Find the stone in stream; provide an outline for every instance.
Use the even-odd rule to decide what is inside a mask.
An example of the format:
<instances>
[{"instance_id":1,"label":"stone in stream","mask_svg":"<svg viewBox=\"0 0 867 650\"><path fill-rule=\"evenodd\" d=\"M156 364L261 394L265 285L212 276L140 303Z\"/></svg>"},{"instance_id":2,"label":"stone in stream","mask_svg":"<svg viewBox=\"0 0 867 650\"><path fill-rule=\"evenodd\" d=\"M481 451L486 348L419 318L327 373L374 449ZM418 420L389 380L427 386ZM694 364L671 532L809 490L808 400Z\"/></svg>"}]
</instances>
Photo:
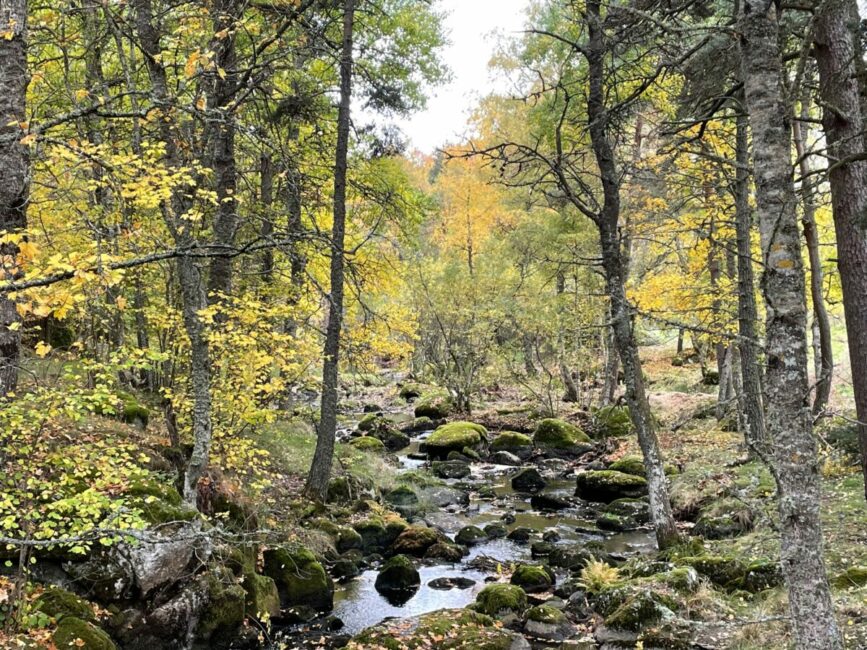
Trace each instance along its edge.
<instances>
[{"instance_id":1,"label":"stone in stream","mask_svg":"<svg viewBox=\"0 0 867 650\"><path fill-rule=\"evenodd\" d=\"M441 577L430 581L427 585L433 589L440 590L448 590L455 589L464 590L469 588L476 584L476 581L467 578L459 577Z\"/></svg>"},{"instance_id":2,"label":"stone in stream","mask_svg":"<svg viewBox=\"0 0 867 650\"><path fill-rule=\"evenodd\" d=\"M357 563L349 559L342 559L335 561L330 570L332 577L342 583L347 581L352 578L357 577L361 572Z\"/></svg>"},{"instance_id":3,"label":"stone in stream","mask_svg":"<svg viewBox=\"0 0 867 650\"><path fill-rule=\"evenodd\" d=\"M627 515L621 515L607 512L603 512L596 520L596 525L602 530L614 532L624 532L638 529L640 526L636 520Z\"/></svg>"},{"instance_id":4,"label":"stone in stream","mask_svg":"<svg viewBox=\"0 0 867 650\"><path fill-rule=\"evenodd\" d=\"M640 524L644 524L648 523L650 519L649 512L649 504L646 500L640 499L625 498L618 499L608 504L603 508L602 512L608 514L612 514L631 518Z\"/></svg>"},{"instance_id":5,"label":"stone in stream","mask_svg":"<svg viewBox=\"0 0 867 650\"><path fill-rule=\"evenodd\" d=\"M487 430L482 425L459 421L443 425L436 429L424 443L424 449L432 459L445 459L451 451L457 451L466 455L465 449L481 448L487 445Z\"/></svg>"},{"instance_id":6,"label":"stone in stream","mask_svg":"<svg viewBox=\"0 0 867 650\"><path fill-rule=\"evenodd\" d=\"M454 505L469 505L469 494L465 491L453 487L445 486L433 486L422 489L422 493L426 501L436 507L443 508Z\"/></svg>"},{"instance_id":7,"label":"stone in stream","mask_svg":"<svg viewBox=\"0 0 867 650\"><path fill-rule=\"evenodd\" d=\"M553 571L548 567L544 565L520 564L516 568L511 577L510 584L520 587L527 593L537 593L546 591L554 585L555 579Z\"/></svg>"},{"instance_id":8,"label":"stone in stream","mask_svg":"<svg viewBox=\"0 0 867 650\"><path fill-rule=\"evenodd\" d=\"M510 532L507 536L507 539L519 543L525 543L529 541L534 532L532 529L525 527L517 527Z\"/></svg>"},{"instance_id":9,"label":"stone in stream","mask_svg":"<svg viewBox=\"0 0 867 650\"><path fill-rule=\"evenodd\" d=\"M420 526L410 526L401 532L391 547L394 553L419 557L423 557L427 549L442 540L442 536L434 529Z\"/></svg>"},{"instance_id":10,"label":"stone in stream","mask_svg":"<svg viewBox=\"0 0 867 650\"><path fill-rule=\"evenodd\" d=\"M576 496L588 501L608 503L623 498L636 498L647 494L647 481L642 477L610 470L603 470L599 471L589 471L576 475Z\"/></svg>"},{"instance_id":11,"label":"stone in stream","mask_svg":"<svg viewBox=\"0 0 867 650\"><path fill-rule=\"evenodd\" d=\"M520 471L511 478L511 485L514 490L522 492L528 492L532 493L541 491L547 484L537 469L533 468L528 468Z\"/></svg>"},{"instance_id":12,"label":"stone in stream","mask_svg":"<svg viewBox=\"0 0 867 650\"><path fill-rule=\"evenodd\" d=\"M551 543L555 543L560 541L561 537L560 533L555 529L546 529L543 533L543 541Z\"/></svg>"},{"instance_id":13,"label":"stone in stream","mask_svg":"<svg viewBox=\"0 0 867 650\"><path fill-rule=\"evenodd\" d=\"M508 466L519 466L523 464L523 461L516 455L507 451L499 451L492 454L490 461L494 464Z\"/></svg>"},{"instance_id":14,"label":"stone in stream","mask_svg":"<svg viewBox=\"0 0 867 650\"><path fill-rule=\"evenodd\" d=\"M441 393L431 393L419 397L418 401L414 408L414 415L418 418L426 417L435 420L441 420L448 417L450 413L454 410L454 404L449 396Z\"/></svg>"},{"instance_id":15,"label":"stone in stream","mask_svg":"<svg viewBox=\"0 0 867 650\"><path fill-rule=\"evenodd\" d=\"M593 448L590 438L578 427L562 420L549 418L541 421L533 435L533 442L536 447L553 456L560 457L574 458L582 455Z\"/></svg>"},{"instance_id":16,"label":"stone in stream","mask_svg":"<svg viewBox=\"0 0 867 650\"><path fill-rule=\"evenodd\" d=\"M472 546L487 540L487 534L479 527L470 525L462 528L455 536L455 543L467 546Z\"/></svg>"},{"instance_id":17,"label":"stone in stream","mask_svg":"<svg viewBox=\"0 0 867 650\"><path fill-rule=\"evenodd\" d=\"M516 522L516 517L514 513L508 512L503 514L500 518L504 523L508 525Z\"/></svg>"},{"instance_id":18,"label":"stone in stream","mask_svg":"<svg viewBox=\"0 0 867 650\"><path fill-rule=\"evenodd\" d=\"M554 551L556 547L553 543L544 541L540 542L534 542L531 546L531 557L534 559L545 557L546 558Z\"/></svg>"},{"instance_id":19,"label":"stone in stream","mask_svg":"<svg viewBox=\"0 0 867 650\"><path fill-rule=\"evenodd\" d=\"M438 542L427 549L424 555L425 559L432 559L439 560L450 563L455 563L459 562L469 552L463 547L455 544L443 542Z\"/></svg>"},{"instance_id":20,"label":"stone in stream","mask_svg":"<svg viewBox=\"0 0 867 650\"><path fill-rule=\"evenodd\" d=\"M484 531L489 539L493 539L504 538L509 533L504 525L495 523L490 523L492 524L488 524L484 527Z\"/></svg>"},{"instance_id":21,"label":"stone in stream","mask_svg":"<svg viewBox=\"0 0 867 650\"><path fill-rule=\"evenodd\" d=\"M412 421L401 426L401 430L407 433L419 433L431 430L435 428L435 423L430 417L419 417L412 420Z\"/></svg>"},{"instance_id":22,"label":"stone in stream","mask_svg":"<svg viewBox=\"0 0 867 650\"><path fill-rule=\"evenodd\" d=\"M533 452L533 441L528 435L510 431L502 431L493 441L490 448L492 452L504 452L512 454L520 459L525 460L531 456Z\"/></svg>"},{"instance_id":23,"label":"stone in stream","mask_svg":"<svg viewBox=\"0 0 867 650\"><path fill-rule=\"evenodd\" d=\"M556 546L548 557L548 563L552 566L571 570L583 568L593 557L590 551L578 546Z\"/></svg>"},{"instance_id":24,"label":"stone in stream","mask_svg":"<svg viewBox=\"0 0 867 650\"><path fill-rule=\"evenodd\" d=\"M422 461L427 461L427 454L420 452L409 452L406 457L411 460Z\"/></svg>"},{"instance_id":25,"label":"stone in stream","mask_svg":"<svg viewBox=\"0 0 867 650\"><path fill-rule=\"evenodd\" d=\"M385 594L392 594L396 592L414 592L420 585L420 575L410 559L403 555L396 555L383 564L375 581L375 587L378 592Z\"/></svg>"},{"instance_id":26,"label":"stone in stream","mask_svg":"<svg viewBox=\"0 0 867 650\"><path fill-rule=\"evenodd\" d=\"M431 467L433 474L439 478L448 479L459 479L467 477L471 474L470 466L465 462L457 460L449 460L445 461L434 461Z\"/></svg>"},{"instance_id":27,"label":"stone in stream","mask_svg":"<svg viewBox=\"0 0 867 650\"><path fill-rule=\"evenodd\" d=\"M408 509L413 509L417 507L419 503L418 495L408 486L403 485L395 488L383 496L384 500L391 505L395 507L400 511L401 508Z\"/></svg>"},{"instance_id":28,"label":"stone in stream","mask_svg":"<svg viewBox=\"0 0 867 650\"><path fill-rule=\"evenodd\" d=\"M566 499L549 495L541 494L537 494L532 496L530 503L533 509L543 511L556 511L570 508L574 506L573 503Z\"/></svg>"}]
</instances>

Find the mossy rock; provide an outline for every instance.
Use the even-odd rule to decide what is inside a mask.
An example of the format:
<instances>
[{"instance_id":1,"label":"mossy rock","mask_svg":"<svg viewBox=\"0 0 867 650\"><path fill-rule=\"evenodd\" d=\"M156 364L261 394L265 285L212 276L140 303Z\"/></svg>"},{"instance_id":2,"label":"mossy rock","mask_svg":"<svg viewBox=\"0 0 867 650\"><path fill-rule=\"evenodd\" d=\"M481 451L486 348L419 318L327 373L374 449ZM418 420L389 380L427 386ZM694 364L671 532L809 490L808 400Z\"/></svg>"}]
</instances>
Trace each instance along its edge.
<instances>
[{"instance_id":1,"label":"mossy rock","mask_svg":"<svg viewBox=\"0 0 867 650\"><path fill-rule=\"evenodd\" d=\"M419 503L419 498L413 489L406 485L400 485L384 495L384 500L391 505L399 507L416 507Z\"/></svg>"},{"instance_id":2,"label":"mossy rock","mask_svg":"<svg viewBox=\"0 0 867 650\"><path fill-rule=\"evenodd\" d=\"M89 622L73 616L66 616L61 619L52 635L52 641L57 648L74 648L78 650L116 650L116 645L105 632Z\"/></svg>"},{"instance_id":3,"label":"mossy rock","mask_svg":"<svg viewBox=\"0 0 867 650\"><path fill-rule=\"evenodd\" d=\"M533 442L536 447L543 449L550 449L565 450L573 448L579 443L591 443L590 438L578 427L561 419L548 418L541 421L538 425L533 436Z\"/></svg>"},{"instance_id":4,"label":"mossy rock","mask_svg":"<svg viewBox=\"0 0 867 650\"><path fill-rule=\"evenodd\" d=\"M527 607L528 602L526 592L518 586L510 584L491 584L482 589L477 596L475 604L476 609L481 613L496 617L506 614L512 614L521 615Z\"/></svg>"},{"instance_id":5,"label":"mossy rock","mask_svg":"<svg viewBox=\"0 0 867 650\"><path fill-rule=\"evenodd\" d=\"M406 555L397 555L384 562L378 574L375 583L375 588L381 592L411 591L420 587L420 575L411 560Z\"/></svg>"},{"instance_id":6,"label":"mossy rock","mask_svg":"<svg viewBox=\"0 0 867 650\"><path fill-rule=\"evenodd\" d=\"M693 534L697 535L709 540L718 540L735 538L749 531L752 527L751 522L739 520L729 514L717 516L704 515L700 517L692 531Z\"/></svg>"},{"instance_id":7,"label":"mossy rock","mask_svg":"<svg viewBox=\"0 0 867 650\"><path fill-rule=\"evenodd\" d=\"M655 593L651 591L644 591L633 594L605 618L605 625L616 630L627 630L636 632L672 616L672 612L665 602Z\"/></svg>"},{"instance_id":8,"label":"mossy rock","mask_svg":"<svg viewBox=\"0 0 867 650\"><path fill-rule=\"evenodd\" d=\"M452 400L448 395L441 393L434 393L421 396L416 403L414 409L414 414L416 418L427 417L433 420L441 420L448 417L454 411L454 405Z\"/></svg>"},{"instance_id":9,"label":"mossy rock","mask_svg":"<svg viewBox=\"0 0 867 650\"><path fill-rule=\"evenodd\" d=\"M246 595L245 602L246 613L256 619L263 620L276 616L280 613L280 596L275 582L272 578L252 572L245 573L242 585Z\"/></svg>"},{"instance_id":10,"label":"mossy rock","mask_svg":"<svg viewBox=\"0 0 867 650\"><path fill-rule=\"evenodd\" d=\"M460 562L463 557L467 552L464 548L458 545L444 542L438 542L427 549L424 555L425 559L434 559L452 563Z\"/></svg>"},{"instance_id":11,"label":"mossy rock","mask_svg":"<svg viewBox=\"0 0 867 650\"><path fill-rule=\"evenodd\" d=\"M392 544L408 525L402 518L395 516L373 516L356 523L351 527L362 536L362 547L365 552L383 550Z\"/></svg>"},{"instance_id":12,"label":"mossy rock","mask_svg":"<svg viewBox=\"0 0 867 650\"><path fill-rule=\"evenodd\" d=\"M199 621L196 632L198 638L207 640L215 636L227 635L231 636L240 628L244 621L247 593L243 587L235 581L234 576L227 570L218 570L211 572L208 576L208 603Z\"/></svg>"},{"instance_id":13,"label":"mossy rock","mask_svg":"<svg viewBox=\"0 0 867 650\"><path fill-rule=\"evenodd\" d=\"M149 421L150 413L148 408L135 401L124 401L122 407L122 421L128 424L132 424L140 426L143 428L147 427Z\"/></svg>"},{"instance_id":14,"label":"mossy rock","mask_svg":"<svg viewBox=\"0 0 867 650\"><path fill-rule=\"evenodd\" d=\"M361 418L357 425L357 430L364 432L370 432L377 428L381 423L387 423L387 420L377 413L368 413Z\"/></svg>"},{"instance_id":15,"label":"mossy rock","mask_svg":"<svg viewBox=\"0 0 867 650\"><path fill-rule=\"evenodd\" d=\"M485 445L487 430L482 425L459 421L444 425L436 429L425 442L425 451L433 458L447 458L450 451L463 451L465 447L473 449Z\"/></svg>"},{"instance_id":16,"label":"mossy rock","mask_svg":"<svg viewBox=\"0 0 867 650\"><path fill-rule=\"evenodd\" d=\"M741 590L754 593L778 586L782 583L782 575L778 563L768 560L761 559L748 562L738 558L719 556L706 555L694 557L684 557L677 559L680 564L693 567L698 573L706 577L714 584L728 590Z\"/></svg>"},{"instance_id":17,"label":"mossy rock","mask_svg":"<svg viewBox=\"0 0 867 650\"><path fill-rule=\"evenodd\" d=\"M336 548L339 553L343 553L350 550L363 548L363 538L357 531L349 527L339 527L336 532L335 541Z\"/></svg>"},{"instance_id":18,"label":"mossy rock","mask_svg":"<svg viewBox=\"0 0 867 650\"><path fill-rule=\"evenodd\" d=\"M630 416L629 408L625 406L610 405L599 408L595 411L593 417L594 427L601 437L623 437L632 433L634 429Z\"/></svg>"},{"instance_id":19,"label":"mossy rock","mask_svg":"<svg viewBox=\"0 0 867 650\"><path fill-rule=\"evenodd\" d=\"M726 585L726 588L730 590L742 590L752 593L756 593L782 585L783 579L781 568L777 562L766 560L756 560L748 563L742 576Z\"/></svg>"},{"instance_id":20,"label":"mossy rock","mask_svg":"<svg viewBox=\"0 0 867 650\"><path fill-rule=\"evenodd\" d=\"M403 530L392 545L392 551L398 554L410 555L417 557L422 557L429 548L442 540L442 536L435 529L418 526L410 526Z\"/></svg>"},{"instance_id":21,"label":"mossy rock","mask_svg":"<svg viewBox=\"0 0 867 650\"><path fill-rule=\"evenodd\" d=\"M541 605L530 608L526 614L527 620L550 624L561 624L567 622L567 617L563 612L555 607L548 605Z\"/></svg>"},{"instance_id":22,"label":"mossy rock","mask_svg":"<svg viewBox=\"0 0 867 650\"><path fill-rule=\"evenodd\" d=\"M461 528L455 536L455 543L466 546L473 546L487 540L488 537L484 530L476 526L469 525Z\"/></svg>"},{"instance_id":23,"label":"mossy rock","mask_svg":"<svg viewBox=\"0 0 867 650\"><path fill-rule=\"evenodd\" d=\"M490 452L495 453L501 451L505 451L514 454L520 458L528 456L532 453L533 441L529 436L521 433L510 431L503 431L494 438L490 446Z\"/></svg>"},{"instance_id":24,"label":"mossy rock","mask_svg":"<svg viewBox=\"0 0 867 650\"><path fill-rule=\"evenodd\" d=\"M641 526L635 519L627 515L623 515L606 512L602 512L596 520L596 526L601 530L616 532L623 532L635 530Z\"/></svg>"},{"instance_id":25,"label":"mossy rock","mask_svg":"<svg viewBox=\"0 0 867 650\"><path fill-rule=\"evenodd\" d=\"M424 387L420 384L412 382L408 382L401 385L398 393L401 398L409 402L418 398L424 393Z\"/></svg>"},{"instance_id":26,"label":"mossy rock","mask_svg":"<svg viewBox=\"0 0 867 650\"><path fill-rule=\"evenodd\" d=\"M867 584L867 568L863 567L850 567L833 578L832 585L839 589L859 588Z\"/></svg>"},{"instance_id":27,"label":"mossy rock","mask_svg":"<svg viewBox=\"0 0 867 650\"><path fill-rule=\"evenodd\" d=\"M544 565L521 564L517 566L512 575L510 580L510 584L520 587L527 593L535 593L547 591L555 584L555 576L552 570Z\"/></svg>"},{"instance_id":28,"label":"mossy rock","mask_svg":"<svg viewBox=\"0 0 867 650\"><path fill-rule=\"evenodd\" d=\"M603 514L611 514L628 517L634 520L639 524L645 524L650 521L649 504L645 499L623 498L612 501L603 508Z\"/></svg>"},{"instance_id":29,"label":"mossy rock","mask_svg":"<svg viewBox=\"0 0 867 650\"><path fill-rule=\"evenodd\" d=\"M176 488L171 484L154 480L137 480L127 487L125 494L129 501L130 506L140 511L143 519L152 524L163 524L176 521L181 522L187 522L195 519L200 515L196 509L183 504L181 496Z\"/></svg>"},{"instance_id":30,"label":"mossy rock","mask_svg":"<svg viewBox=\"0 0 867 650\"><path fill-rule=\"evenodd\" d=\"M47 615L58 621L67 616L71 616L93 624L96 620L93 610L90 604L76 595L59 587L51 585L47 587L33 602L34 609Z\"/></svg>"},{"instance_id":31,"label":"mossy rock","mask_svg":"<svg viewBox=\"0 0 867 650\"><path fill-rule=\"evenodd\" d=\"M576 496L588 501L608 503L623 498L636 498L647 494L647 480L642 477L611 470L587 471L578 475L576 479Z\"/></svg>"},{"instance_id":32,"label":"mossy rock","mask_svg":"<svg viewBox=\"0 0 867 650\"><path fill-rule=\"evenodd\" d=\"M382 648L388 650L421 650L433 647L443 650L510 650L518 646L522 637L497 625L491 617L468 609L436 611L412 618L390 619L363 631L354 637L348 646L349 650L367 650L371 648ZM432 639L438 640L431 646Z\"/></svg>"},{"instance_id":33,"label":"mossy rock","mask_svg":"<svg viewBox=\"0 0 867 650\"><path fill-rule=\"evenodd\" d=\"M640 456L633 455L629 455L611 463L608 467L609 470L616 471L643 477L646 475L645 466L643 460ZM664 464L664 471L667 476L673 476L679 473L678 467L670 464Z\"/></svg>"},{"instance_id":34,"label":"mossy rock","mask_svg":"<svg viewBox=\"0 0 867 650\"><path fill-rule=\"evenodd\" d=\"M382 441L375 437L366 435L351 439L349 445L357 450L371 453L380 454L385 453L386 448Z\"/></svg>"},{"instance_id":35,"label":"mossy rock","mask_svg":"<svg viewBox=\"0 0 867 650\"><path fill-rule=\"evenodd\" d=\"M274 549L266 550L264 554L264 566L263 573L274 580L277 586L281 601L284 606L306 605L320 611L330 611L333 606L333 583L323 567L311 551L302 547L281 547Z\"/></svg>"}]
</instances>

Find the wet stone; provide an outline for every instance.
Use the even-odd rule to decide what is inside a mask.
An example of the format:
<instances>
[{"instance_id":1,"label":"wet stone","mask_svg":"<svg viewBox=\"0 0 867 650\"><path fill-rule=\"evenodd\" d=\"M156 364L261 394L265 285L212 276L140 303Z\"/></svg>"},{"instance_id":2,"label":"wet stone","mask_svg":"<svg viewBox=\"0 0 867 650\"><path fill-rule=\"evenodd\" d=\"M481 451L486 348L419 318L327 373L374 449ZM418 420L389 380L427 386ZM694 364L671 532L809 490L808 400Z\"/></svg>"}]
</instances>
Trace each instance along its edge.
<instances>
[{"instance_id":1,"label":"wet stone","mask_svg":"<svg viewBox=\"0 0 867 650\"><path fill-rule=\"evenodd\" d=\"M437 590L447 590L456 589L465 590L475 585L476 581L471 579L460 577L441 577L433 580L428 583L428 586Z\"/></svg>"}]
</instances>

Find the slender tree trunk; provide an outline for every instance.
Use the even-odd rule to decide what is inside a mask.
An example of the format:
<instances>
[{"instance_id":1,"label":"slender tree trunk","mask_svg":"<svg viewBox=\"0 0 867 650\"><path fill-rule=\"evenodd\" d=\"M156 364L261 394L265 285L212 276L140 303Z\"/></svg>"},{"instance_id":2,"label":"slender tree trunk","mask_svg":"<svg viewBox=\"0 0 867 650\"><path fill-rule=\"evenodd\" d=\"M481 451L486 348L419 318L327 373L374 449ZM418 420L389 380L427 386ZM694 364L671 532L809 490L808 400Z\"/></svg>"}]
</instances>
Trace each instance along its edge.
<instances>
[{"instance_id":1,"label":"slender tree trunk","mask_svg":"<svg viewBox=\"0 0 867 650\"><path fill-rule=\"evenodd\" d=\"M635 339L631 307L627 300L624 286L625 270L622 250L618 232L620 216L620 178L608 130L608 115L605 104L605 57L608 52L602 25L600 0L590 0L587 5L588 50L588 87L587 108L591 142L600 175L603 194L603 207L595 222L599 230L603 265L610 304L614 337L623 368L626 388L625 397L644 459L650 504L650 513L659 548L665 548L676 543L679 537L671 510L667 483L653 419L645 390L637 344Z\"/></svg>"},{"instance_id":2,"label":"slender tree trunk","mask_svg":"<svg viewBox=\"0 0 867 650\"><path fill-rule=\"evenodd\" d=\"M816 358L816 387L812 410L814 415L821 414L827 405L830 396L834 364L830 321L823 294L823 272L815 217L816 207L814 200L815 189L812 180L810 165L806 156L807 138L800 122L796 120L793 123L793 133L801 178L802 223L804 238L807 246L810 272L810 292L813 309L813 326L818 334L818 354ZM805 92L801 104L801 117L806 118L809 114L809 95Z\"/></svg>"},{"instance_id":3,"label":"slender tree trunk","mask_svg":"<svg viewBox=\"0 0 867 650\"><path fill-rule=\"evenodd\" d=\"M26 90L29 82L27 63L27 0L0 0L0 232L13 233L26 228L26 214L29 191L29 159L26 145L20 144L24 134L21 126L25 121ZM20 320L14 300L3 293L0 297L0 397L5 397L17 387L20 352ZM4 282L20 279L21 273L16 261L18 247L10 242L0 246L0 256L11 261L0 268Z\"/></svg>"},{"instance_id":4,"label":"slender tree trunk","mask_svg":"<svg viewBox=\"0 0 867 650\"><path fill-rule=\"evenodd\" d=\"M805 282L791 163L791 131L782 83L782 59L778 40L779 12L772 0L745 0L740 18L742 73L753 136L756 195L764 265L763 290L767 310L766 329L768 430L773 442L773 465L778 488L781 540L781 564L789 595L790 622L797 647L802 650L835 650L842 647L823 559L823 540L819 509L821 496L816 447L813 437L808 374Z\"/></svg>"},{"instance_id":5,"label":"slender tree trunk","mask_svg":"<svg viewBox=\"0 0 867 650\"><path fill-rule=\"evenodd\" d=\"M205 334L205 325L198 314L208 306L202 270L192 256L180 256L177 261L177 272L181 295L183 324L190 343L190 370L193 401L192 418L193 450L184 477L183 498L190 505L196 504L198 482L208 462L212 437L211 408L211 370L209 346ZM148 71L154 104L165 110L170 104L166 74L161 62L160 34L154 26L151 0L136 0L136 29ZM188 209L188 201L181 192L175 192L170 202L163 205L164 220L178 248L191 248L197 243L189 228L178 222ZM179 137L168 120L160 119L160 137L166 148L166 158L170 167L179 168L181 163L177 145Z\"/></svg>"},{"instance_id":6,"label":"slender tree trunk","mask_svg":"<svg viewBox=\"0 0 867 650\"><path fill-rule=\"evenodd\" d=\"M761 367L759 361L760 344L757 339L758 308L755 297L755 286L752 255L752 237L753 219L750 205L748 123L748 117L744 112L737 116L736 137L736 175L734 188L736 220L738 294L738 322L741 375L741 411L744 422L744 434L747 447L751 455L767 446L764 411Z\"/></svg>"},{"instance_id":7,"label":"slender tree trunk","mask_svg":"<svg viewBox=\"0 0 867 650\"><path fill-rule=\"evenodd\" d=\"M830 0L821 4L815 31L815 55L818 63L821 95L824 102L823 123L831 165L829 173L836 235L838 264L842 288L851 370L859 429L862 467L865 478L865 495L867 495L867 161L846 161L850 156L863 155L867 141L864 131L867 115L863 115L855 59L861 56L860 48L854 43L847 17L851 15L849 5L845 0Z\"/></svg>"},{"instance_id":8,"label":"slender tree trunk","mask_svg":"<svg viewBox=\"0 0 867 650\"><path fill-rule=\"evenodd\" d=\"M260 228L260 237L266 243L273 237L274 229L274 222L272 217L273 199L274 166L269 154L263 153L260 158L260 186L259 201L262 212L262 222ZM268 286L273 282L274 266L274 253L272 247L268 247L262 252L261 263L262 280Z\"/></svg>"},{"instance_id":9,"label":"slender tree trunk","mask_svg":"<svg viewBox=\"0 0 867 650\"><path fill-rule=\"evenodd\" d=\"M238 225L237 202L237 174L235 156L235 134L234 111L229 107L237 87L235 34L238 18L239 4L238 0L217 0L211 9L214 34L210 48L214 55L214 69L210 73L210 91L207 103L207 121L210 133L210 166L213 170L217 202L217 210L213 228L213 243L228 248L233 246ZM232 290L232 258L228 256L216 256L211 259L208 282L209 293L228 297Z\"/></svg>"},{"instance_id":10,"label":"slender tree trunk","mask_svg":"<svg viewBox=\"0 0 867 650\"><path fill-rule=\"evenodd\" d=\"M603 406L613 404L615 400L615 396L619 382L619 375L620 359L613 325L609 325L606 330L605 337L605 344L606 354L604 370L602 394L601 402ZM609 319L613 321L613 312L609 308Z\"/></svg>"},{"instance_id":11,"label":"slender tree trunk","mask_svg":"<svg viewBox=\"0 0 867 650\"><path fill-rule=\"evenodd\" d=\"M344 296L344 247L346 216L346 201L353 65L353 35L356 0L345 0L343 12L343 39L340 60L340 100L336 147L330 279L329 312L324 348L323 383L317 443L305 490L309 496L324 502L330 477L334 451L338 400L339 358Z\"/></svg>"}]
</instances>

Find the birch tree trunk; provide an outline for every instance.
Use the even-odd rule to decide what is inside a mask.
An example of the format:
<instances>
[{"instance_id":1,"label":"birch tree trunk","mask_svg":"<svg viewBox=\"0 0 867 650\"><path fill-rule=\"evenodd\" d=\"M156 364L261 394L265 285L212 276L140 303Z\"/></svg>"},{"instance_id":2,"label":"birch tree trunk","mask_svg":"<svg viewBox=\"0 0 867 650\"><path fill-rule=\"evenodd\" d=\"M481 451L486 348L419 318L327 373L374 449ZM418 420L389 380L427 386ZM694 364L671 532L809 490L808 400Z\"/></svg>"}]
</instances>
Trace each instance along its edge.
<instances>
[{"instance_id":1,"label":"birch tree trunk","mask_svg":"<svg viewBox=\"0 0 867 650\"><path fill-rule=\"evenodd\" d=\"M820 515L820 483L809 399L805 283L791 161L791 129L782 84L782 60L778 40L779 16L777 7L769 0L745 0L740 18L742 73L753 138L757 206L764 264L763 291L766 304L767 406L767 428L773 443L773 464L778 491L781 537L781 565L789 596L790 623L797 648L804 650L832 650L842 647L823 559L823 542Z\"/></svg>"},{"instance_id":2,"label":"birch tree trunk","mask_svg":"<svg viewBox=\"0 0 867 650\"><path fill-rule=\"evenodd\" d=\"M29 80L27 65L27 0L0 0L0 232L11 233L25 228L29 186L29 159L26 145L20 144L24 133L20 125L25 122L26 91ZM17 387L21 335L17 325L20 321L15 301L3 293L0 297L0 397L5 397ZM0 256L10 261L2 266L2 280L6 282L19 279L20 272L15 261L19 247L10 243L0 246Z\"/></svg>"},{"instance_id":3,"label":"birch tree trunk","mask_svg":"<svg viewBox=\"0 0 867 650\"><path fill-rule=\"evenodd\" d=\"M586 55L588 62L588 87L587 108L591 143L600 175L603 192L603 207L595 222L599 231L603 265L609 298L614 339L624 371L625 397L644 459L649 496L651 518L659 548L665 548L677 543L679 537L671 510L668 488L654 423L645 391L641 365L632 320L632 309L628 302L624 287L626 268L619 236L621 176L618 172L614 150L608 131L609 116L605 103L605 57L608 52L602 25L600 0L590 0L587 4L588 43Z\"/></svg>"},{"instance_id":4,"label":"birch tree trunk","mask_svg":"<svg viewBox=\"0 0 867 650\"><path fill-rule=\"evenodd\" d=\"M333 220L331 244L330 286L328 322L324 347L323 383L317 443L305 490L308 496L325 501L333 460L337 419L340 342L343 318L344 286L346 201L353 65L353 36L356 0L345 0L343 11L343 37L340 61L340 100L335 158Z\"/></svg>"},{"instance_id":5,"label":"birch tree trunk","mask_svg":"<svg viewBox=\"0 0 867 650\"><path fill-rule=\"evenodd\" d=\"M863 115L855 59L861 56L860 49L853 40L851 28L846 18L850 15L850 3L843 0L830 0L821 4L816 24L814 50L819 69L820 91L824 105L823 123L831 166L829 171L837 246L838 265L841 279L851 369L859 430L862 468L865 478L865 495L867 495L867 161L847 159L864 153L867 142L864 131L867 116Z\"/></svg>"}]
</instances>

